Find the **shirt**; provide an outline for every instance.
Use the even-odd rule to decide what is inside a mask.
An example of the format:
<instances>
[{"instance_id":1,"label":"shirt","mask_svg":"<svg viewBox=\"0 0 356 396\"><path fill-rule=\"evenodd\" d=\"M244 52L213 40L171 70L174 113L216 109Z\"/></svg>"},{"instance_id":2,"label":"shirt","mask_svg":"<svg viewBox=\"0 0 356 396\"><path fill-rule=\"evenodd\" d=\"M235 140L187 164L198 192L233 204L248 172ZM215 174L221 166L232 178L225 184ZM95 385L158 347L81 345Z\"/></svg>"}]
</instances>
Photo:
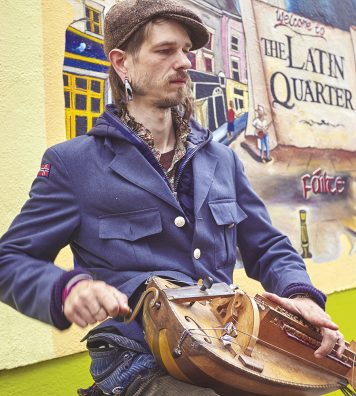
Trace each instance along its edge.
<instances>
[{"instance_id":1,"label":"shirt","mask_svg":"<svg viewBox=\"0 0 356 396\"><path fill-rule=\"evenodd\" d=\"M172 191L175 191L175 175L179 161L184 157L187 147L187 137L191 131L188 124L180 115L176 109L172 108L172 117L173 125L176 137L176 141L173 158L168 169L166 169L162 163L161 165L169 182ZM118 117L139 137L148 145L156 159L160 163L161 155L160 151L154 146L154 139L152 133L142 124L136 121L134 117L130 115L125 105L121 103L118 107Z\"/></svg>"}]
</instances>

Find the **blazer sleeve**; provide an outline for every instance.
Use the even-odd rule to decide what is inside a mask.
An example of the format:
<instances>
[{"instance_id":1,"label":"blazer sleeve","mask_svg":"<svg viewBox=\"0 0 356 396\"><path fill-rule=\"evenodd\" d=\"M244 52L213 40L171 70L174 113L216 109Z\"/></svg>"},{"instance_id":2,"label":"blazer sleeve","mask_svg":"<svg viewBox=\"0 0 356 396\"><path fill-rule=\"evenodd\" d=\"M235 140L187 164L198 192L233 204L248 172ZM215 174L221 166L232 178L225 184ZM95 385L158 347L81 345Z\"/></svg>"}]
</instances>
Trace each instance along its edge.
<instances>
[{"instance_id":1,"label":"blazer sleeve","mask_svg":"<svg viewBox=\"0 0 356 396\"><path fill-rule=\"evenodd\" d=\"M42 163L50 166L49 173L44 172L42 176L37 176L32 185L29 199L0 241L0 300L26 315L50 324L54 324L50 313L51 293L55 283L66 272L53 264L60 249L69 244L80 223L80 214L77 202L71 186L70 175L61 159L53 147L45 152Z\"/></svg>"},{"instance_id":2,"label":"blazer sleeve","mask_svg":"<svg viewBox=\"0 0 356 396\"><path fill-rule=\"evenodd\" d=\"M234 152L236 175L236 189L237 203L247 215L246 219L237 225L237 242L245 268L246 272L248 276L260 281L266 290L277 294L281 296L288 297L296 293L309 293L314 300L324 309L326 299L325 295L313 286L307 273L305 265L300 255L296 252L288 238L273 227L265 205L253 190L244 172L242 164Z\"/></svg>"}]
</instances>

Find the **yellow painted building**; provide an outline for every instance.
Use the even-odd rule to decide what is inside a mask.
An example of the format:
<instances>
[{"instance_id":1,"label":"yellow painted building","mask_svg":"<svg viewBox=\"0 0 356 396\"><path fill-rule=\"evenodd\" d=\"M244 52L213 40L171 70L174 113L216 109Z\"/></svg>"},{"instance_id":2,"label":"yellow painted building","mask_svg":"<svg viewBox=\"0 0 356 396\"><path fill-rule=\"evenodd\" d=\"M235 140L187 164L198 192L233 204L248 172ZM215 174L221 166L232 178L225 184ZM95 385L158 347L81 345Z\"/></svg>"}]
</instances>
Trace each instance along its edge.
<instances>
[{"instance_id":1,"label":"yellow painted building","mask_svg":"<svg viewBox=\"0 0 356 396\"><path fill-rule=\"evenodd\" d=\"M0 15L2 30L1 50L0 111L4 121L1 130L0 186L1 196L0 234L4 233L28 196L28 191L41 163L41 158L46 148L66 139L64 90L63 85L63 61L65 49L64 33L75 18L75 9L67 0L57 0L54 8L52 2L45 1L3 2ZM83 332L76 328L61 333L46 325L22 315L0 302L0 369L16 367L76 352L85 348L78 342ZM62 252L57 259L57 264L69 269L74 264L69 249Z\"/></svg>"},{"instance_id":2,"label":"yellow painted building","mask_svg":"<svg viewBox=\"0 0 356 396\"><path fill-rule=\"evenodd\" d=\"M248 94L248 88L247 84L244 84L231 79L226 78L226 99L227 99L226 103L229 104L230 100L232 100L234 104L235 109L238 115L243 113L248 112L249 107Z\"/></svg>"}]
</instances>

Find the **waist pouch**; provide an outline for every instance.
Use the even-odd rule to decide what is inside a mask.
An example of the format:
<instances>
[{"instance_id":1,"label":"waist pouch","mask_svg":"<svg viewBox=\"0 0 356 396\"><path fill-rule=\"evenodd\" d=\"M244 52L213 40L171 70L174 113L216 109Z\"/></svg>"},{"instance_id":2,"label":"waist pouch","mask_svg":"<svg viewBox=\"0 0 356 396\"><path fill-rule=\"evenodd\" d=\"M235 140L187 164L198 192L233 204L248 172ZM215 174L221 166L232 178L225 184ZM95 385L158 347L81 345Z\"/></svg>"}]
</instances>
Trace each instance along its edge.
<instances>
[{"instance_id":1,"label":"waist pouch","mask_svg":"<svg viewBox=\"0 0 356 396\"><path fill-rule=\"evenodd\" d=\"M101 332L90 335L87 339L87 347L92 360L90 368L90 372L98 388L100 388L104 394L111 395L118 395L131 383L136 376L158 366L153 355L137 342L128 338L114 333L105 332Z\"/></svg>"}]
</instances>

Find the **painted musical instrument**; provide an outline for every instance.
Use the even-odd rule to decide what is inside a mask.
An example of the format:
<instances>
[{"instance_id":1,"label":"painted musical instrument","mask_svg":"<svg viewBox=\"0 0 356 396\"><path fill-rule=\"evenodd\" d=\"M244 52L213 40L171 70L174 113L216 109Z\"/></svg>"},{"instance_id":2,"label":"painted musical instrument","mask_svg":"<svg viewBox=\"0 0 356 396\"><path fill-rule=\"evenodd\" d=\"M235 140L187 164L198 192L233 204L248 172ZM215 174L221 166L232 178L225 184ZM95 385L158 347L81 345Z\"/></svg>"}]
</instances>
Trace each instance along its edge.
<instances>
[{"instance_id":1,"label":"painted musical instrument","mask_svg":"<svg viewBox=\"0 0 356 396\"><path fill-rule=\"evenodd\" d=\"M256 129L256 134L259 139L261 139L265 137L267 135L268 131L268 130L272 124L272 121L271 121L264 127L260 127Z\"/></svg>"}]
</instances>

